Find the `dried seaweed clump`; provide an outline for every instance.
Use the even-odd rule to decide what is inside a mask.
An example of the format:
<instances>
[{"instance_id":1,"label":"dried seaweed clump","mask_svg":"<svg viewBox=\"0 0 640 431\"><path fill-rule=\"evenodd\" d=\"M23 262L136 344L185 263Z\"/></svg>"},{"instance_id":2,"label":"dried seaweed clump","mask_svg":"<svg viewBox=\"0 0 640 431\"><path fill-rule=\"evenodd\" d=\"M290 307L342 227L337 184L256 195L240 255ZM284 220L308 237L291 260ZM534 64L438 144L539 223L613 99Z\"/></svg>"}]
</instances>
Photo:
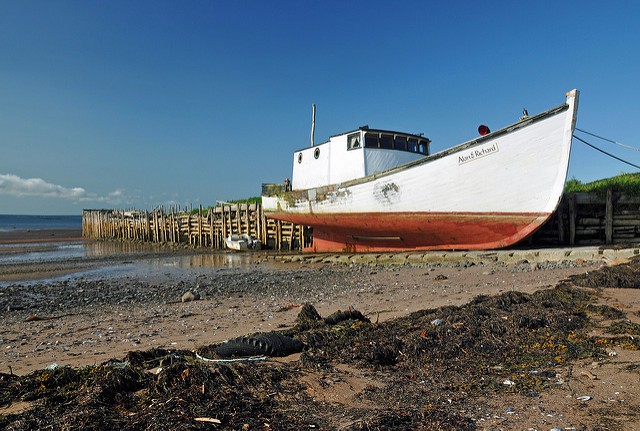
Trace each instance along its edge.
<instances>
[{"instance_id":1,"label":"dried seaweed clump","mask_svg":"<svg viewBox=\"0 0 640 431\"><path fill-rule=\"evenodd\" d=\"M629 262L612 267L604 267L600 270L589 273L577 275L570 278L571 281L577 285L586 287L597 288L627 288L636 289L640 288L640 257L636 257Z\"/></svg>"}]
</instances>

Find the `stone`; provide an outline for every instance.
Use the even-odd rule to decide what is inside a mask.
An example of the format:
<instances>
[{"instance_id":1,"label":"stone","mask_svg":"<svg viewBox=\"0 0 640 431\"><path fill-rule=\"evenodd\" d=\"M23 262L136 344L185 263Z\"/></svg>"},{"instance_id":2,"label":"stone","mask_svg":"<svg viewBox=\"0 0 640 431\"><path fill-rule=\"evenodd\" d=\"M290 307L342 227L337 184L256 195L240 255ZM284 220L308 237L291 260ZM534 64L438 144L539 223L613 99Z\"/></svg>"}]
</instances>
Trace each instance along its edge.
<instances>
[{"instance_id":1,"label":"stone","mask_svg":"<svg viewBox=\"0 0 640 431\"><path fill-rule=\"evenodd\" d=\"M190 290L184 293L181 298L181 302L189 302L197 300L201 299L199 293L195 292L194 292Z\"/></svg>"}]
</instances>

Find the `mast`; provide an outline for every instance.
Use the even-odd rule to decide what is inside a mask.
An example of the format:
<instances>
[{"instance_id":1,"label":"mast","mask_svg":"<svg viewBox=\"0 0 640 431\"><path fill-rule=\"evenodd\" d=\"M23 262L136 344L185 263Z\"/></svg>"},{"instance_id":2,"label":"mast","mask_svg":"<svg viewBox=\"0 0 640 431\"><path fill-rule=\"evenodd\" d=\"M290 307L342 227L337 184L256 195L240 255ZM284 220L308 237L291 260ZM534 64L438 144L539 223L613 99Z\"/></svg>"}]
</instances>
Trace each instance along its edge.
<instances>
[{"instance_id":1,"label":"mast","mask_svg":"<svg viewBox=\"0 0 640 431\"><path fill-rule=\"evenodd\" d=\"M316 105L314 104L312 104L312 117L311 136L311 147L315 146L314 145L315 124L316 109Z\"/></svg>"}]
</instances>

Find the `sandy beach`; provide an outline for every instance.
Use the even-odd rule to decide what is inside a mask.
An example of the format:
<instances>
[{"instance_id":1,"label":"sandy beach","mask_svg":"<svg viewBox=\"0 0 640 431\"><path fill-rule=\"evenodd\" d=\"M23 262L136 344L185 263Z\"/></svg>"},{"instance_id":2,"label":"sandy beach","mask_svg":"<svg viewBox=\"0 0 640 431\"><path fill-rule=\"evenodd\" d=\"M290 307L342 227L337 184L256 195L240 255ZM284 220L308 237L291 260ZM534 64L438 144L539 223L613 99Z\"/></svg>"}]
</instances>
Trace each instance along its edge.
<instances>
[{"instance_id":1,"label":"sandy beach","mask_svg":"<svg viewBox=\"0 0 640 431\"><path fill-rule=\"evenodd\" d=\"M194 350L248 334L293 328L303 304L311 303L322 316L350 308L360 311L374 323L393 322L419 311L462 306L483 295L491 297L512 292L527 294L554 287L562 280L595 272L629 261L625 257L614 262L610 259L542 261L522 259L509 263L467 259L419 264L383 265L329 263L326 257L302 260L268 253L256 253L238 267L197 265L177 272L165 271L119 276L98 279L82 276L42 282L27 279L47 272L46 264L36 263L31 275L18 277L0 290L0 314L3 324L0 334L0 374L26 375L48 367L78 367L98 365L112 359L120 360L132 351L147 351L151 349ZM638 351L617 346L614 355L602 361L586 358L556 370L559 374L555 379L562 382L534 401L512 393L488 396L483 403L493 406L496 413L475 422L477 429L550 429L555 425L571 429L614 429L598 427L610 419L624 429L640 429L640 418L636 415L640 404L638 367L640 363ZM359 372L342 370L343 384L321 382L328 376L308 374L307 389L325 403L347 406L357 404L367 385L359 389L355 379ZM600 287L598 303L622 310L631 323L640 323L640 290ZM179 249L133 254L118 258L110 257L101 264L113 267L138 260L162 259L175 254L194 256L203 262L211 252ZM99 266L99 258L88 262L78 261L65 268L66 273L87 265ZM612 420L604 411L614 399L621 409ZM0 413L20 412L24 408L10 403ZM289 364L301 360L298 354L277 361ZM11 279L10 267L5 265L0 272L6 281ZM579 403L574 399L580 395L588 395L592 401ZM194 293L196 300L182 297L188 292ZM597 323L593 327L594 334L602 331ZM322 429L339 429L335 423Z\"/></svg>"},{"instance_id":2,"label":"sandy beach","mask_svg":"<svg viewBox=\"0 0 640 431\"><path fill-rule=\"evenodd\" d=\"M100 363L112 358L120 358L133 349L168 348L189 349L260 331L269 331L293 325L302 304L311 302L323 316L352 307L379 321L391 319L422 309L464 304L479 295L493 295L513 290L528 293L553 286L558 281L571 275L595 269L594 265L533 271L529 268L517 269L489 264L466 267L447 266L436 268L376 268L318 264L276 263L259 259L243 271L219 269L210 275L201 275L196 278L178 277L150 283L134 279L64 282L23 286L10 286L3 291L0 301L4 326L2 334L4 348L0 357L0 371L24 374L53 364L79 366ZM182 295L189 291L198 292L199 301L181 302Z\"/></svg>"}]
</instances>

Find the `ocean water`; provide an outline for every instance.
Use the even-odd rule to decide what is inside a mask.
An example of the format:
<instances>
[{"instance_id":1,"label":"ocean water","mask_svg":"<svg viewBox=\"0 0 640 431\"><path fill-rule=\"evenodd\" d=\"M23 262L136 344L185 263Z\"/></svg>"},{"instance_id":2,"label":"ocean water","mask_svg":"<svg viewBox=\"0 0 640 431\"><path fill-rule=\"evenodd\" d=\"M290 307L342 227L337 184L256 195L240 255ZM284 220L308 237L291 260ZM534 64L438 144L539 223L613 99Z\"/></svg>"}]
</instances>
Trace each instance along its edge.
<instances>
[{"instance_id":1,"label":"ocean water","mask_svg":"<svg viewBox=\"0 0 640 431\"><path fill-rule=\"evenodd\" d=\"M45 230L68 229L82 229L82 215L8 215L0 214L0 232L31 230Z\"/></svg>"}]
</instances>

